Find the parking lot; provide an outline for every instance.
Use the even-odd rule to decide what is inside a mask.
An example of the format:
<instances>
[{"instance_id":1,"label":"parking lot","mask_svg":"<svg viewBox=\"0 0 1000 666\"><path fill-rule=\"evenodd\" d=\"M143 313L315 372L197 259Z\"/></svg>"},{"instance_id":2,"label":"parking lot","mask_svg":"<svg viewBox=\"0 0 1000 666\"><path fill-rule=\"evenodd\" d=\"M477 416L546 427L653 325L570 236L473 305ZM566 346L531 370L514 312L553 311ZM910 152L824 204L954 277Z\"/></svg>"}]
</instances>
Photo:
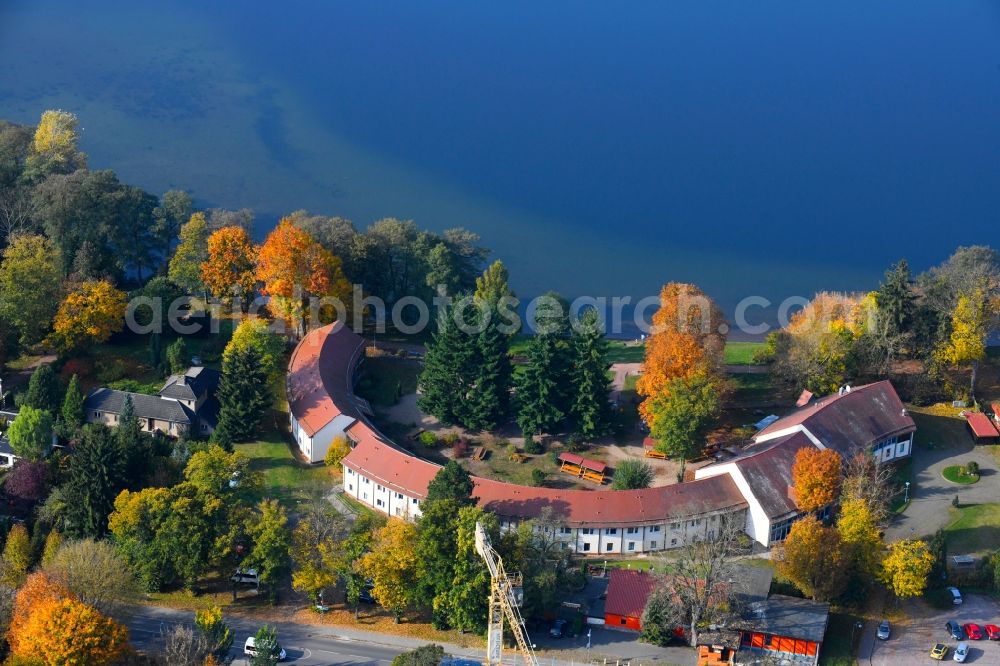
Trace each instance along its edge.
<instances>
[{"instance_id":1,"label":"parking lot","mask_svg":"<svg viewBox=\"0 0 1000 666\"><path fill-rule=\"evenodd\" d=\"M941 610L932 608L922 601L918 600L903 603L905 619L893 624L891 638L887 641L876 641L871 660L872 666L897 666L916 663L933 663L929 655L931 647L936 643L944 643L950 647L945 662L952 662L953 651L958 642L951 639L945 630L945 623L952 619L962 624L972 622L982 626L986 624L1000 624L1000 603L985 595L964 594L964 603L951 609ZM971 663L1000 666L1000 641L966 641L970 646L970 653L966 663Z\"/></svg>"}]
</instances>

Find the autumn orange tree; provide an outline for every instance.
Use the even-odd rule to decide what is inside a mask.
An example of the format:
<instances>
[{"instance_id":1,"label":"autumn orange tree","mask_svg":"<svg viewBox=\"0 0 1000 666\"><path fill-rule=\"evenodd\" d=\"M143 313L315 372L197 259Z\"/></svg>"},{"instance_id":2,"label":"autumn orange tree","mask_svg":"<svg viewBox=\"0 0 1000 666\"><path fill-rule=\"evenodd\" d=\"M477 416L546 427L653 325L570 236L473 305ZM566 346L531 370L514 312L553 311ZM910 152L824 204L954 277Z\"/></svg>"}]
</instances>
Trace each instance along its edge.
<instances>
[{"instance_id":1,"label":"autumn orange tree","mask_svg":"<svg viewBox=\"0 0 1000 666\"><path fill-rule=\"evenodd\" d=\"M34 608L51 601L58 601L72 596L67 587L53 580L43 573L37 572L30 575L18 590L15 596L8 636L8 641L12 650L17 648L25 627Z\"/></svg>"},{"instance_id":2,"label":"autumn orange tree","mask_svg":"<svg viewBox=\"0 0 1000 666\"><path fill-rule=\"evenodd\" d=\"M238 298L245 313L252 299L256 281L256 258L257 250L245 228L238 226L227 226L219 229L210 235L207 242L208 248L208 259L201 264L201 279L213 297L229 299Z\"/></svg>"},{"instance_id":3,"label":"autumn orange tree","mask_svg":"<svg viewBox=\"0 0 1000 666\"><path fill-rule=\"evenodd\" d=\"M808 512L816 511L834 502L839 497L842 475L842 460L840 455L832 449L820 449L809 446L798 450L792 469L793 483L798 507L802 510Z\"/></svg>"},{"instance_id":4,"label":"autumn orange tree","mask_svg":"<svg viewBox=\"0 0 1000 666\"><path fill-rule=\"evenodd\" d=\"M725 341L725 321L721 311L712 300L693 284L669 283L660 291L660 307L653 316L651 333L647 340L642 373L637 383L637 391L644 399L639 408L640 414L648 425L660 429L669 428L668 424L681 422L667 413L679 403L688 401L671 400L671 393L681 388L696 386L703 390L706 386L717 395L725 385L719 377ZM654 431L650 432L656 440L672 440L675 433ZM687 432L702 432L704 424L684 424ZM686 446L671 446L672 451L697 448L693 442L687 442ZM714 410L705 411L705 419L710 418Z\"/></svg>"},{"instance_id":5,"label":"autumn orange tree","mask_svg":"<svg viewBox=\"0 0 1000 666\"><path fill-rule=\"evenodd\" d=\"M125 627L87 605L73 599L68 598L59 600L47 600L33 607L11 650L15 657L30 658L45 666L64 666L68 664L84 664L96 666L113 663L124 654L128 647L128 633Z\"/></svg>"},{"instance_id":6,"label":"autumn orange tree","mask_svg":"<svg viewBox=\"0 0 1000 666\"><path fill-rule=\"evenodd\" d=\"M848 579L848 560L845 556L839 532L834 528L825 526L813 516L808 516L793 524L785 541L777 547L775 554L776 568L779 574L788 579L805 595L815 600L828 601L843 593Z\"/></svg>"},{"instance_id":7,"label":"autumn orange tree","mask_svg":"<svg viewBox=\"0 0 1000 666\"><path fill-rule=\"evenodd\" d=\"M300 335L304 334L310 298L336 298L346 305L349 301L351 287L343 272L341 260L323 247L307 233L293 224L288 218L284 218L268 236L260 249L257 273L257 277L263 284L263 292L272 298L277 312L295 323ZM334 317L333 309L328 306L320 309L319 315L323 320L332 321Z\"/></svg>"},{"instance_id":8,"label":"autumn orange tree","mask_svg":"<svg viewBox=\"0 0 1000 666\"><path fill-rule=\"evenodd\" d=\"M90 280L84 282L68 294L61 304L55 317L51 341L63 352L81 348L87 345L106 341L113 333L122 329L127 305L126 294L107 280Z\"/></svg>"}]
</instances>

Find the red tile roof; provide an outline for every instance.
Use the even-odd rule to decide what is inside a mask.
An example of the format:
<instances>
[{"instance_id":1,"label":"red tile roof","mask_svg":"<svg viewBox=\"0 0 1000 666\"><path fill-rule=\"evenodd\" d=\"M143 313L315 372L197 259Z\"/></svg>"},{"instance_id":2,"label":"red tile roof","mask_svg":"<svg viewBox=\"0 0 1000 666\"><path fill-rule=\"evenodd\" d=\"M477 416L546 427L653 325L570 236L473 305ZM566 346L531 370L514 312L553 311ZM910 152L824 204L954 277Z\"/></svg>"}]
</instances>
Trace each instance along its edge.
<instances>
[{"instance_id":1,"label":"red tile roof","mask_svg":"<svg viewBox=\"0 0 1000 666\"><path fill-rule=\"evenodd\" d=\"M586 468L602 474L607 468L606 463L584 458L576 454L568 452L564 452L559 455L559 460L566 463Z\"/></svg>"},{"instance_id":2,"label":"red tile roof","mask_svg":"<svg viewBox=\"0 0 1000 666\"><path fill-rule=\"evenodd\" d=\"M967 421L974 434L978 438L996 438L1000 436L996 428L987 416L980 412L973 412L966 415Z\"/></svg>"},{"instance_id":3,"label":"red tile roof","mask_svg":"<svg viewBox=\"0 0 1000 666\"><path fill-rule=\"evenodd\" d=\"M825 446L835 449L843 455L851 455L857 450L884 438L914 431L916 427L890 382L885 380L876 383L860 386L842 394L831 395L816 400L767 426L756 435L756 439L801 424Z\"/></svg>"},{"instance_id":4,"label":"red tile roof","mask_svg":"<svg viewBox=\"0 0 1000 666\"><path fill-rule=\"evenodd\" d=\"M309 332L297 346L289 362L287 381L288 402L291 413L305 432L311 437L342 413L355 418L360 418L360 411L353 401L351 382L353 377L353 369L364 350L364 340L341 323L334 323Z\"/></svg>"},{"instance_id":5,"label":"red tile roof","mask_svg":"<svg viewBox=\"0 0 1000 666\"><path fill-rule=\"evenodd\" d=\"M656 581L653 576L643 571L616 568L611 570L605 605L605 613L626 617L641 618L649 597L655 588Z\"/></svg>"},{"instance_id":6,"label":"red tile roof","mask_svg":"<svg viewBox=\"0 0 1000 666\"><path fill-rule=\"evenodd\" d=\"M559 455L558 459L563 462L579 466L583 465L585 459L581 456L573 453L568 452L564 452Z\"/></svg>"},{"instance_id":7,"label":"red tile roof","mask_svg":"<svg viewBox=\"0 0 1000 666\"><path fill-rule=\"evenodd\" d=\"M384 438L368 423L352 401L351 376L364 348L364 341L344 327L329 326L312 331L298 346L290 362L288 385L290 408L302 427L313 434L342 412L358 419L345 430L355 445L341 464L392 490L420 499L425 498L429 484L440 469L440 465L415 457ZM506 518L520 520L538 517L548 508L566 526L630 526L678 520L688 516L747 507L746 502L729 474L716 477L660 487L625 491L601 490L571 490L522 486L474 476L474 495L484 508ZM567 453L562 455L600 471L604 464Z\"/></svg>"},{"instance_id":8,"label":"red tile roof","mask_svg":"<svg viewBox=\"0 0 1000 666\"><path fill-rule=\"evenodd\" d=\"M547 509L566 526L627 526L669 521L689 516L745 507L746 503L729 474L678 484L638 490L573 490L524 486L474 476L474 494L482 507L502 517L521 520L539 517ZM381 484L411 497L424 498L429 484L441 466L416 457L380 441L375 433L367 428L368 433L360 438L354 449L343 459L342 464ZM357 435L352 427L350 434L353 439Z\"/></svg>"}]
</instances>

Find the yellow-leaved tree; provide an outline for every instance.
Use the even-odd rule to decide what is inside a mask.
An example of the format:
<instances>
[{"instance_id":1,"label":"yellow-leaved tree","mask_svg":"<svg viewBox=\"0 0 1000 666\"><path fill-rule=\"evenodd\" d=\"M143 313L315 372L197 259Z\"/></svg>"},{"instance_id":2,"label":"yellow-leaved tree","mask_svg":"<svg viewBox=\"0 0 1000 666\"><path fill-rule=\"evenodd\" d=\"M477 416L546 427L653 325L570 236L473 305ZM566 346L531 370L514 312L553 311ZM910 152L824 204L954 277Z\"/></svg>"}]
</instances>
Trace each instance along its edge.
<instances>
[{"instance_id":1,"label":"yellow-leaved tree","mask_svg":"<svg viewBox=\"0 0 1000 666\"><path fill-rule=\"evenodd\" d=\"M55 172L68 173L80 168L86 168L86 156L78 151L77 146L79 135L78 130L79 122L77 117L70 112L59 110L48 110L43 113L37 126L28 160L27 173L42 175Z\"/></svg>"},{"instance_id":2,"label":"yellow-leaved tree","mask_svg":"<svg viewBox=\"0 0 1000 666\"><path fill-rule=\"evenodd\" d=\"M51 337L53 343L62 351L69 351L105 341L114 333L122 329L127 305L126 294L106 280L84 282L68 294L61 304L56 314Z\"/></svg>"},{"instance_id":3,"label":"yellow-leaved tree","mask_svg":"<svg viewBox=\"0 0 1000 666\"><path fill-rule=\"evenodd\" d=\"M843 502L837 522L837 528L847 557L850 561L855 573L859 575L865 580L871 580L879 571L883 543L878 525L867 502L863 499L852 499Z\"/></svg>"},{"instance_id":4,"label":"yellow-leaved tree","mask_svg":"<svg viewBox=\"0 0 1000 666\"><path fill-rule=\"evenodd\" d=\"M914 597L923 594L927 584L927 580L934 564L934 557L926 543L919 540L902 540L889 545L888 552L883 561L881 579L897 597L902 598Z\"/></svg>"},{"instance_id":5,"label":"yellow-leaved tree","mask_svg":"<svg viewBox=\"0 0 1000 666\"><path fill-rule=\"evenodd\" d=\"M864 297L830 292L820 292L801 310L793 315L787 327L769 338L769 344L773 349L775 357L775 372L787 382L818 394L833 393L848 377L848 359L856 339L864 330L863 318L866 312Z\"/></svg>"},{"instance_id":6,"label":"yellow-leaved tree","mask_svg":"<svg viewBox=\"0 0 1000 666\"><path fill-rule=\"evenodd\" d=\"M399 622L404 611L413 603L418 573L418 559L416 552L417 528L412 523L399 519L392 518L375 533L371 550L358 561L358 570L373 581L372 595L381 605L394 613L395 621Z\"/></svg>"},{"instance_id":7,"label":"yellow-leaved tree","mask_svg":"<svg viewBox=\"0 0 1000 666\"><path fill-rule=\"evenodd\" d=\"M342 434L338 434L333 438L324 458L324 463L328 466L337 468L341 461L351 450L347 438Z\"/></svg>"},{"instance_id":8,"label":"yellow-leaved tree","mask_svg":"<svg viewBox=\"0 0 1000 666\"><path fill-rule=\"evenodd\" d=\"M832 449L818 449L810 446L801 449L797 452L792 469L793 483L797 506L802 510L808 512L816 511L834 502L839 495L842 475L842 461L840 455Z\"/></svg>"},{"instance_id":9,"label":"yellow-leaved tree","mask_svg":"<svg viewBox=\"0 0 1000 666\"><path fill-rule=\"evenodd\" d=\"M974 397L979 362L985 357L988 332L987 319L989 312L987 301L982 290L977 290L972 296L960 295L951 317L952 331L949 339L936 350L935 359L942 363L952 366L968 365L971 371L970 384L970 397Z\"/></svg>"}]
</instances>

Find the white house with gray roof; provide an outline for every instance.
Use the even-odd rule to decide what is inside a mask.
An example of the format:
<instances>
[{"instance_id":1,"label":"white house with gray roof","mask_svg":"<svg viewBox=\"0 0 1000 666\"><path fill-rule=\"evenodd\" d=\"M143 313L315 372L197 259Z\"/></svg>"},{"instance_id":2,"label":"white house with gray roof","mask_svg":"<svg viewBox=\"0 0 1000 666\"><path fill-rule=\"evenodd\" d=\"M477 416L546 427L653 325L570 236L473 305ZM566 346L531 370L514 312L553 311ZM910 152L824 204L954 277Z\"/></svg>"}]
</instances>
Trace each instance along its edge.
<instances>
[{"instance_id":1,"label":"white house with gray roof","mask_svg":"<svg viewBox=\"0 0 1000 666\"><path fill-rule=\"evenodd\" d=\"M149 395L106 388L97 388L87 396L85 403L86 420L91 423L102 423L109 426L117 426L126 396L131 396L135 413L143 430L147 432L159 432L176 437L184 434L197 437L206 437L213 432L217 422L219 404L214 396L221 378L218 371L201 367L191 367L185 374L171 375L157 395Z\"/></svg>"}]
</instances>

